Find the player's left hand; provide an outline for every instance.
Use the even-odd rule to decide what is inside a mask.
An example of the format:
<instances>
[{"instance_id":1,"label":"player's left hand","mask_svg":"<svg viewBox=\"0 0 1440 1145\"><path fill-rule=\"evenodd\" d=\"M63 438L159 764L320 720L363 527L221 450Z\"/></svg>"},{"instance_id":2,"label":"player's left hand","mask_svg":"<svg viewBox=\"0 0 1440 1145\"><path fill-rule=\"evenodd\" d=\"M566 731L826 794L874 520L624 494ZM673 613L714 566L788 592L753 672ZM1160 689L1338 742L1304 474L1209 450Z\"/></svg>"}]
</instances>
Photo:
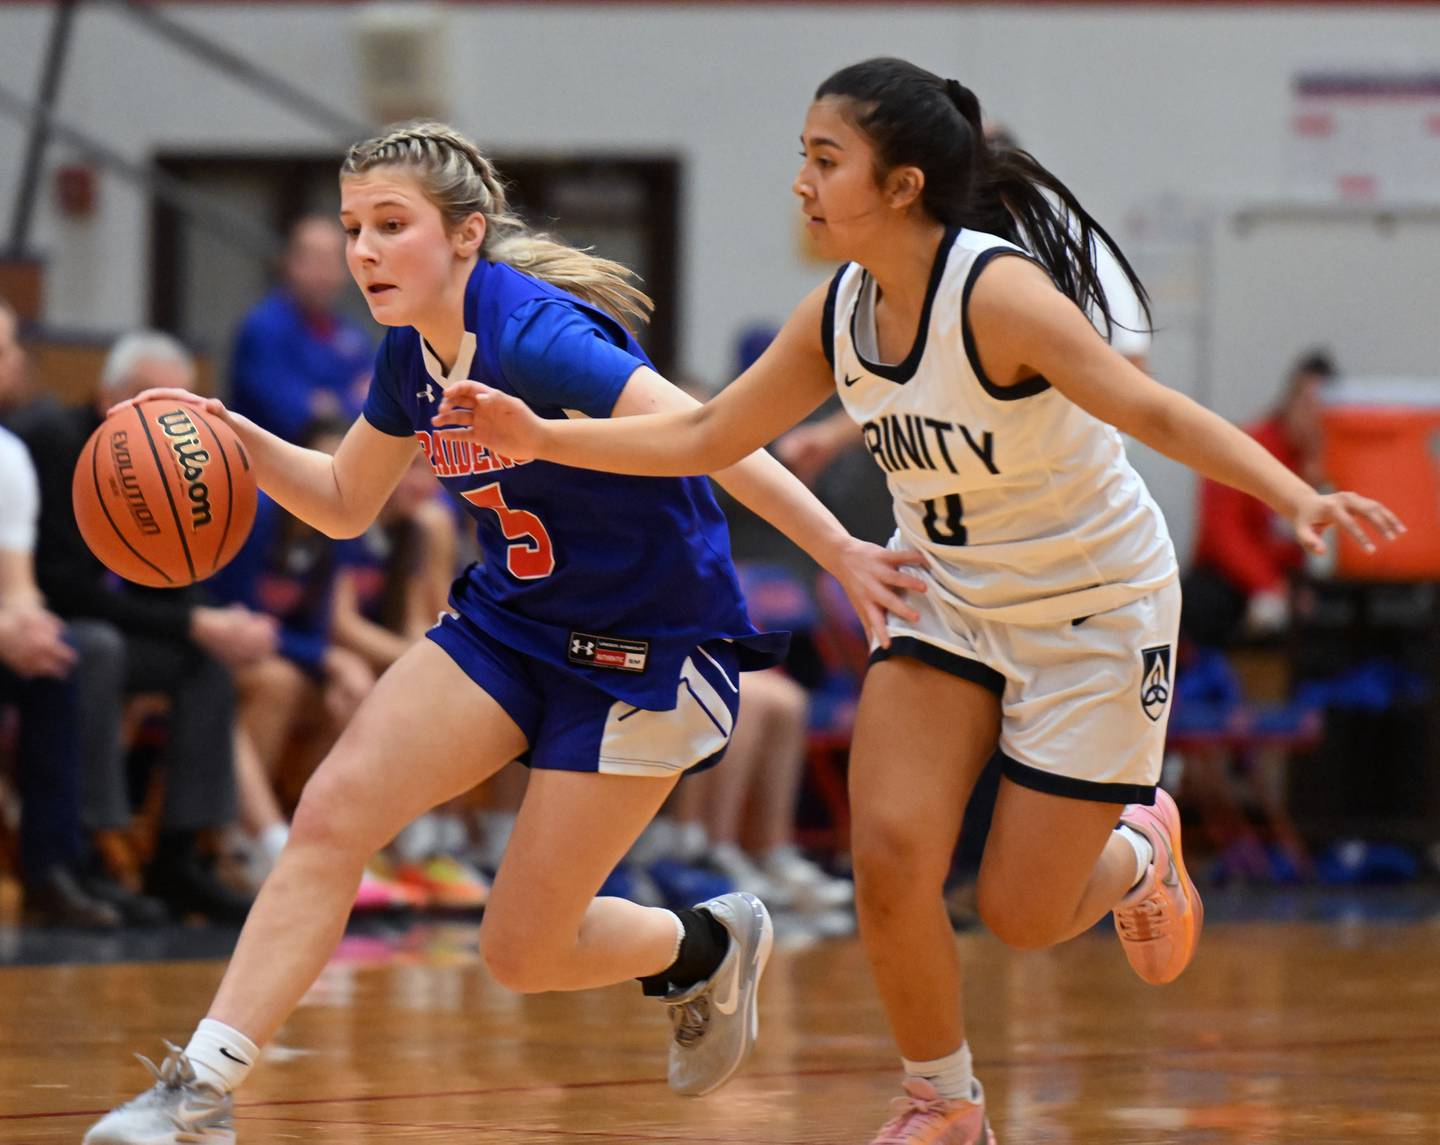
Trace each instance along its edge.
<instances>
[{"instance_id":1,"label":"player's left hand","mask_svg":"<svg viewBox=\"0 0 1440 1145\"><path fill-rule=\"evenodd\" d=\"M842 548L836 566L828 569L839 581L862 623L871 644L888 648L889 640L886 622L886 612L911 621L919 620L919 614L905 602L900 590L924 592L926 585L913 574L904 571L905 566L923 565L923 557L914 550L895 551L851 537Z\"/></svg>"},{"instance_id":2,"label":"player's left hand","mask_svg":"<svg viewBox=\"0 0 1440 1145\"><path fill-rule=\"evenodd\" d=\"M1367 552L1375 551L1375 544L1361 523L1365 524L1383 539L1390 541L1407 531L1403 522L1382 503L1355 493L1342 491L1330 494L1313 493L1297 506L1292 518L1298 540L1303 547L1319 556L1326 552L1325 532L1333 525L1341 527Z\"/></svg>"},{"instance_id":3,"label":"player's left hand","mask_svg":"<svg viewBox=\"0 0 1440 1145\"><path fill-rule=\"evenodd\" d=\"M534 460L539 454L544 422L519 400L473 380L462 380L446 385L440 405L431 422L432 426L446 429L447 433L486 447L493 453L516 462Z\"/></svg>"}]
</instances>

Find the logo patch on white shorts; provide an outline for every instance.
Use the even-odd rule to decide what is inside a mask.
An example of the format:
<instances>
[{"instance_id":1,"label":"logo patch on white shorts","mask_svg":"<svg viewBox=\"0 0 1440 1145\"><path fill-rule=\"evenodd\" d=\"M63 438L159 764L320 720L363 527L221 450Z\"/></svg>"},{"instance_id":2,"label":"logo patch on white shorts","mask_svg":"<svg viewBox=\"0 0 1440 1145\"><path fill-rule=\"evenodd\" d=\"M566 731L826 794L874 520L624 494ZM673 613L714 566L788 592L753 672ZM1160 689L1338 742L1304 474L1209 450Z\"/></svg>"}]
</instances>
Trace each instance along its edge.
<instances>
[{"instance_id":1,"label":"logo patch on white shorts","mask_svg":"<svg viewBox=\"0 0 1440 1145\"><path fill-rule=\"evenodd\" d=\"M1151 721L1157 721L1165 710L1171 691L1171 646L1167 644L1142 649L1142 678L1140 686L1140 696L1142 708Z\"/></svg>"},{"instance_id":2,"label":"logo patch on white shorts","mask_svg":"<svg viewBox=\"0 0 1440 1145\"><path fill-rule=\"evenodd\" d=\"M581 632L571 631L567 648L567 658L570 662L591 667L639 673L644 671L648 660L649 642Z\"/></svg>"}]
</instances>

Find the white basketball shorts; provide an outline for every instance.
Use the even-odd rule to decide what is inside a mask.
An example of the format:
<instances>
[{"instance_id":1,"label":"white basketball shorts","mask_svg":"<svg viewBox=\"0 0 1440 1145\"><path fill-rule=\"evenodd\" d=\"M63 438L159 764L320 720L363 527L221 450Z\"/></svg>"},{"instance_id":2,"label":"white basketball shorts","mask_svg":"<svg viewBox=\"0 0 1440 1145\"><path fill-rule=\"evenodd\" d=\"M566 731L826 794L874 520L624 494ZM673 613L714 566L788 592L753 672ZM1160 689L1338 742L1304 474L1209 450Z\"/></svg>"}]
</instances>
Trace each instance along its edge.
<instances>
[{"instance_id":1,"label":"white basketball shorts","mask_svg":"<svg viewBox=\"0 0 1440 1145\"><path fill-rule=\"evenodd\" d=\"M1028 625L981 620L946 603L939 592L907 593L907 600L922 614L916 623L891 616L888 624L891 646L872 653L872 662L895 656L911 657L988 688L1000 698L1002 714L999 748L1005 776L1022 786L1067 797L1112 803L1153 803L1162 763L1166 726L1171 706L1181 594L1176 580L1134 601L1109 611L1056 624Z\"/></svg>"}]
</instances>

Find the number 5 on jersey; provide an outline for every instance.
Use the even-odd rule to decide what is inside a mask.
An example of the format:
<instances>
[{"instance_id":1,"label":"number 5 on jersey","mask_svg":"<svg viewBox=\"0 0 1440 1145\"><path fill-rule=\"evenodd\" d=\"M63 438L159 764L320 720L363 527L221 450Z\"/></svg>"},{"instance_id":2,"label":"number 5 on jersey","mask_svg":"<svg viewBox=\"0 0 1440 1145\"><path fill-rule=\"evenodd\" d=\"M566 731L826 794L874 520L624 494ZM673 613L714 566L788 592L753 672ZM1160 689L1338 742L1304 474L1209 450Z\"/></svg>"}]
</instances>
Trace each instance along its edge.
<instances>
[{"instance_id":1,"label":"number 5 on jersey","mask_svg":"<svg viewBox=\"0 0 1440 1145\"><path fill-rule=\"evenodd\" d=\"M539 517L528 511L511 508L505 502L500 483L494 482L462 494L464 499L480 508L492 510L497 514L503 535L514 542L507 547L506 560L507 568L517 579L528 580L544 578L552 573L555 567L554 548L548 533Z\"/></svg>"}]
</instances>

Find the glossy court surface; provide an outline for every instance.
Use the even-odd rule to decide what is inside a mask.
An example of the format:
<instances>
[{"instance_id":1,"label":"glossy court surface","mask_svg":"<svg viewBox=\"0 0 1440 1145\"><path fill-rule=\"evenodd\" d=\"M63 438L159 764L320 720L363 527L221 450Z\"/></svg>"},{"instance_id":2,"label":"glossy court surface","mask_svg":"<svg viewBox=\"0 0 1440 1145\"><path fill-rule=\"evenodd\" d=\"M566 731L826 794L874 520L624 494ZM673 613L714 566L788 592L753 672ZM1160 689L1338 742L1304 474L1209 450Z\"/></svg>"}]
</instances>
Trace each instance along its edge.
<instances>
[{"instance_id":1,"label":"glossy court surface","mask_svg":"<svg viewBox=\"0 0 1440 1145\"><path fill-rule=\"evenodd\" d=\"M1337 907L1284 899L1247 921L1247 899L1216 903L1198 963L1173 987L1148 988L1131 975L1112 935L1100 929L1056 951L1016 955L981 933L959 938L969 974L971 1036L1000 1145L1102 1145L1432 1142L1440 1137L1440 900L1433 890L1399 900L1377 893ZM740 1077L715 1095L697 1100L672 1097L662 1083L667 1021L629 985L579 995L518 997L495 986L473 956L473 926L430 925L350 938L246 1087L239 1107L240 1142L444 1142L497 1144L682 1142L735 1145L869 1142L897 1085L897 1068L860 950L853 938L780 946L764 986L760 1048ZM96 1114L142 1087L147 1077L129 1053L163 1054L162 1038L184 1040L218 981L223 964L207 960L0 968L0 1143L76 1142Z\"/></svg>"}]
</instances>

